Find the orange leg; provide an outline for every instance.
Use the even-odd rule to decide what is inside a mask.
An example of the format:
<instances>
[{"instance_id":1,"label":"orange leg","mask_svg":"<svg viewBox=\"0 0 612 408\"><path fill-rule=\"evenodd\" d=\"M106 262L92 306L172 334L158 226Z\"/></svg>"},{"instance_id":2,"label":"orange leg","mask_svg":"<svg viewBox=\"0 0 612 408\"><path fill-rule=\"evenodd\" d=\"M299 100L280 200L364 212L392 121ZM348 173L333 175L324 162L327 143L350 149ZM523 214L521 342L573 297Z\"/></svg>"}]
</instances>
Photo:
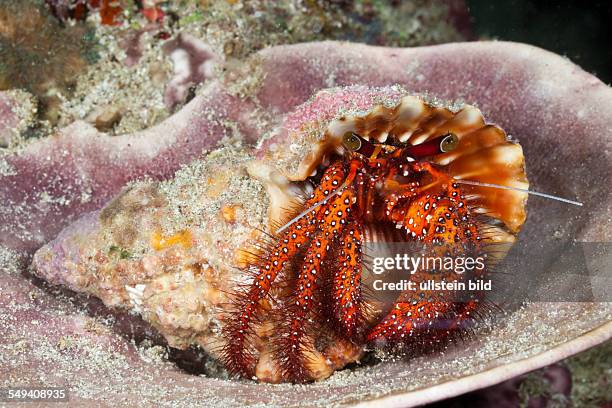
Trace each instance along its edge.
<instances>
[{"instance_id":1,"label":"orange leg","mask_svg":"<svg viewBox=\"0 0 612 408\"><path fill-rule=\"evenodd\" d=\"M318 228L307 250L297 278L295 294L289 297L283 306L283 317L282 329L275 343L279 345L277 357L281 367L283 377L299 383L311 379L306 363L305 348L310 346L304 343L307 330L310 326L307 320L313 311L314 299L321 278L324 262L329 262L327 256L331 246L337 244L340 235L345 227L347 215L351 211L354 195L352 188L348 188L327 203L321 206L320 218L317 222Z\"/></svg>"},{"instance_id":2,"label":"orange leg","mask_svg":"<svg viewBox=\"0 0 612 408\"><path fill-rule=\"evenodd\" d=\"M482 293L471 293L469 298L458 298L458 294L465 293L448 290L434 290L420 285L427 282L456 281L463 282L472 276L483 276L485 271L458 274L438 266L436 271L429 269L419 269L410 278L416 284L417 290L403 292L390 311L380 323L374 327L368 335L368 340L374 343L387 345L398 344L406 345L411 338L412 345L427 340L428 345L441 344L443 340L461 332L469 321L471 315L478 306ZM471 221L466 205L455 185L451 183L443 194L423 194L411 201L399 204L391 215L392 220L396 222L400 220L405 227L409 238L423 242L427 247L426 257L477 257L481 252L477 225Z\"/></svg>"},{"instance_id":3,"label":"orange leg","mask_svg":"<svg viewBox=\"0 0 612 408\"><path fill-rule=\"evenodd\" d=\"M381 206L380 211L378 215L378 219L388 219L400 203L405 202L408 198L413 198L418 195L417 188L418 190L418 183L414 182L407 185L403 185L397 184L395 188L397 190L386 195L384 201L384 206ZM401 221L404 217L398 216L396 222Z\"/></svg>"},{"instance_id":4,"label":"orange leg","mask_svg":"<svg viewBox=\"0 0 612 408\"><path fill-rule=\"evenodd\" d=\"M333 324L337 327L337 331L346 338L351 338L355 333L361 322L363 317L361 291L362 255L361 251L362 243L362 228L360 224L356 222L353 225L345 229L341 237L339 246L340 250L337 262L338 266L334 268L333 285L332 319L334 320Z\"/></svg>"},{"instance_id":5,"label":"orange leg","mask_svg":"<svg viewBox=\"0 0 612 408\"><path fill-rule=\"evenodd\" d=\"M317 227L320 215L325 209L321 206L307 214L294 223L279 236L277 243L250 267L256 270L251 284L242 291L236 294L235 309L227 318L224 330L226 338L231 340L223 347L222 353L225 365L232 374L248 377L253 376L256 362L253 348L250 343L250 338L254 336L253 327L262 311L260 302L269 295L273 283L291 259L296 256L302 247L308 243ZM305 204L306 209L332 195L343 180L346 173L343 164L339 162L328 168L319 186Z\"/></svg>"}]
</instances>

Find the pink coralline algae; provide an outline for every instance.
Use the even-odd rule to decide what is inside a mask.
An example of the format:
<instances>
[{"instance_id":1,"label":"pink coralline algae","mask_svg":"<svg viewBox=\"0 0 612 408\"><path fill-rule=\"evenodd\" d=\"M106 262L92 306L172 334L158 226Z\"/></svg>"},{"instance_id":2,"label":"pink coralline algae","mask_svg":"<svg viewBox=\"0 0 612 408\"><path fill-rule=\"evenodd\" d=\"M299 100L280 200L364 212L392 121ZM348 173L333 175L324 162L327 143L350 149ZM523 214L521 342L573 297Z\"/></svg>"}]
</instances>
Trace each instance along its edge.
<instances>
[{"instance_id":1,"label":"pink coralline algae","mask_svg":"<svg viewBox=\"0 0 612 408\"><path fill-rule=\"evenodd\" d=\"M277 127L284 117L322 88L360 84L372 87L398 84L413 93L426 93L441 99L458 100L477 105L491 122L497 123L522 142L533 189L577 198L586 205L580 210L531 199L522 239L537 243L556 235L561 224L565 233L579 241L610 241L610 229L604 221L612 216L608 186L612 168L607 134L611 121L612 89L563 58L531 46L499 42L463 43L408 49L383 48L343 43L326 42L269 48L256 54L261 76L247 94L235 92L237 85L211 79L193 100L173 116L152 129L119 138L110 138L79 121L53 136L30 143L20 151L0 157L0 195L4 204L0 212L0 244L17 259L32 253L83 214L100 208L128 182L147 175L154 179L167 179L182 165L223 144L239 140L248 149L264 134L263 146L291 147L287 131ZM558 303L529 304L494 331L440 355L362 368L351 374L340 373L340 378L302 388L283 386L261 390L260 385L195 377L163 368L179 384L187 384L189 401L203 401L213 398L227 405L239 405L247 401L272 404L298 402L307 394L312 403L342 403L379 398L392 405L413 406L490 385L559 360L611 337L609 305L585 302L569 306ZM18 279L3 265L3 296L8 307L18 301L25 307L35 307L24 293L34 289L39 302L55 302L49 295ZM0 361L2 371L16 373L19 351L12 346L25 334L17 321L4 322L9 332L0 342L8 357ZM151 380L143 369L137 375L116 369L116 375L128 384L155 384L156 389L172 392L164 374ZM19 368L20 378L38 379L39 367L50 362L45 355L33 356L29 366ZM74 310L62 315L56 312L46 320L67 332ZM80 371L79 379L92 378L91 384L112 386L88 365ZM126 400L138 399L136 386L114 390ZM38 327L29 327L28 332L32 343L45 336ZM80 397L92 401L106 397L99 392L80 392ZM69 282L71 277L53 269L54 282ZM571 171L555 172L555 167L574 162ZM534 260L533 268L543 267L547 254L542 254L542 260ZM588 217L597 213L597 223ZM58 377L50 376L45 381L53 382ZM566 139L579 143L559 142Z\"/></svg>"},{"instance_id":2,"label":"pink coralline algae","mask_svg":"<svg viewBox=\"0 0 612 408\"><path fill-rule=\"evenodd\" d=\"M220 64L219 58L208 45L198 39L186 34L179 34L176 38L171 40L164 44L164 52L171 58L173 65L173 76L165 89L164 102L169 109L173 109L179 104L185 102L189 92L190 88L198 85L215 76L215 71Z\"/></svg>"}]
</instances>

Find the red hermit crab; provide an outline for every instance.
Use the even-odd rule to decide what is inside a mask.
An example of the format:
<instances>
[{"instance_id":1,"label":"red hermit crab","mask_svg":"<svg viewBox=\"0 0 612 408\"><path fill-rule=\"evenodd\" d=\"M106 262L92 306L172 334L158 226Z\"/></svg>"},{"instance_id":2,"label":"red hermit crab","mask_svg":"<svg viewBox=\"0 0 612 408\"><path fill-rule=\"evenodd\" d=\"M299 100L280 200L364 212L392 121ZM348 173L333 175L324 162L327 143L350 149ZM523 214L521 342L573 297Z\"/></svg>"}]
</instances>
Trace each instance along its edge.
<instances>
[{"instance_id":1,"label":"red hermit crab","mask_svg":"<svg viewBox=\"0 0 612 408\"><path fill-rule=\"evenodd\" d=\"M490 243L511 242L524 221L527 183L521 146L509 139L500 127L485 123L479 110L469 105L456 111L434 106L415 96L405 96L394 106L378 105L363 116L341 116L331 122L300 166L303 194L293 195L291 205L284 207L284 220L274 227L266 243L253 251L248 270L254 276L244 289L238 292L224 328L228 341L223 349L224 364L232 373L245 377L256 376L258 338L267 337L273 346L271 356L283 381L302 382L319 377L314 371L321 352L320 338L338 338L356 345L397 346L406 350L436 347L464 331L485 302L484 293L474 290L460 300L452 291L408 290L401 293L388 311L372 306L365 294L362 274L367 273L367 257L363 252L364 242L371 239L371 230L388 231L396 241L424 243L431 253L458 256L469 254L487 256ZM451 278L447 272L423 269L410 276L416 282L431 279L440 282ZM460 278L482 278L488 275L493 259L488 258L484 267Z\"/></svg>"}]
</instances>

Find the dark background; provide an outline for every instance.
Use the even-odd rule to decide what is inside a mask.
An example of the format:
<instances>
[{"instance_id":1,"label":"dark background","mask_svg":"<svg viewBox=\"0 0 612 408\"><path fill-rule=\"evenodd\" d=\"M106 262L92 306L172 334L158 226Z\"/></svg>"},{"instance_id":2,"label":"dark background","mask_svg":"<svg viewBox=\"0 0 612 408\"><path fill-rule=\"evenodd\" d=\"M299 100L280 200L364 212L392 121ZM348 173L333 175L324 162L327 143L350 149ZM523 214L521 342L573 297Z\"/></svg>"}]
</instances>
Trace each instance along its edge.
<instances>
[{"instance_id":1,"label":"dark background","mask_svg":"<svg viewBox=\"0 0 612 408\"><path fill-rule=\"evenodd\" d=\"M587 71L592 73L608 84L612 83L612 1L592 1L586 0L576 1L492 0L466 0L472 20L473 31L478 38L494 38L533 44L567 57Z\"/></svg>"}]
</instances>

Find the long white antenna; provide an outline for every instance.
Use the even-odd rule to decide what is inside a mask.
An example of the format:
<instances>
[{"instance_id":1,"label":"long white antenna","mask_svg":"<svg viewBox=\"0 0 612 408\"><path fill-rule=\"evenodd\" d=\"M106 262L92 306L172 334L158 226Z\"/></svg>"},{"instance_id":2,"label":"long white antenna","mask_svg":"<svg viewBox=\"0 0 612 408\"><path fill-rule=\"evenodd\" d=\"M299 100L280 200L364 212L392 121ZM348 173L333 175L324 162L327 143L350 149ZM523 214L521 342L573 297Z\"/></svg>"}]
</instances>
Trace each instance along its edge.
<instances>
[{"instance_id":1,"label":"long white antenna","mask_svg":"<svg viewBox=\"0 0 612 408\"><path fill-rule=\"evenodd\" d=\"M517 191L526 193L578 206L583 206L583 203L563 198L548 194L515 187L505 186L491 183L487 183L469 180L454 179L455 182L463 184L494 188L513 191ZM333 197L343 191L346 185L342 185L331 194L322 200L316 203L307 209L303 211L290 220L276 231L276 233L280 233L285 230L291 225L310 212L329 201Z\"/></svg>"},{"instance_id":2,"label":"long white antenna","mask_svg":"<svg viewBox=\"0 0 612 408\"><path fill-rule=\"evenodd\" d=\"M328 202L331 198L340 193L346 188L348 184L347 180L339 187L332 193L322 200L316 203L307 209L303 211L296 216L290 220L284 225L278 229L277 229L276 233L280 233L286 229L291 225L310 212L322 205Z\"/></svg>"},{"instance_id":3,"label":"long white antenna","mask_svg":"<svg viewBox=\"0 0 612 408\"><path fill-rule=\"evenodd\" d=\"M544 193L529 190L520 188L500 185L469 180L455 179L453 180L458 183L479 186L495 188L501 189L508 190L518 191L554 200L571 204L578 206L583 206L583 203L567 199Z\"/></svg>"},{"instance_id":4,"label":"long white antenna","mask_svg":"<svg viewBox=\"0 0 612 408\"><path fill-rule=\"evenodd\" d=\"M315 204L307 209L303 211L289 221L281 227L277 229L276 233L280 233L286 229L295 222L307 214L311 211L312 211L319 207L319 206L324 204L335 195L336 195L338 190L321 201L320 201Z\"/></svg>"}]
</instances>

